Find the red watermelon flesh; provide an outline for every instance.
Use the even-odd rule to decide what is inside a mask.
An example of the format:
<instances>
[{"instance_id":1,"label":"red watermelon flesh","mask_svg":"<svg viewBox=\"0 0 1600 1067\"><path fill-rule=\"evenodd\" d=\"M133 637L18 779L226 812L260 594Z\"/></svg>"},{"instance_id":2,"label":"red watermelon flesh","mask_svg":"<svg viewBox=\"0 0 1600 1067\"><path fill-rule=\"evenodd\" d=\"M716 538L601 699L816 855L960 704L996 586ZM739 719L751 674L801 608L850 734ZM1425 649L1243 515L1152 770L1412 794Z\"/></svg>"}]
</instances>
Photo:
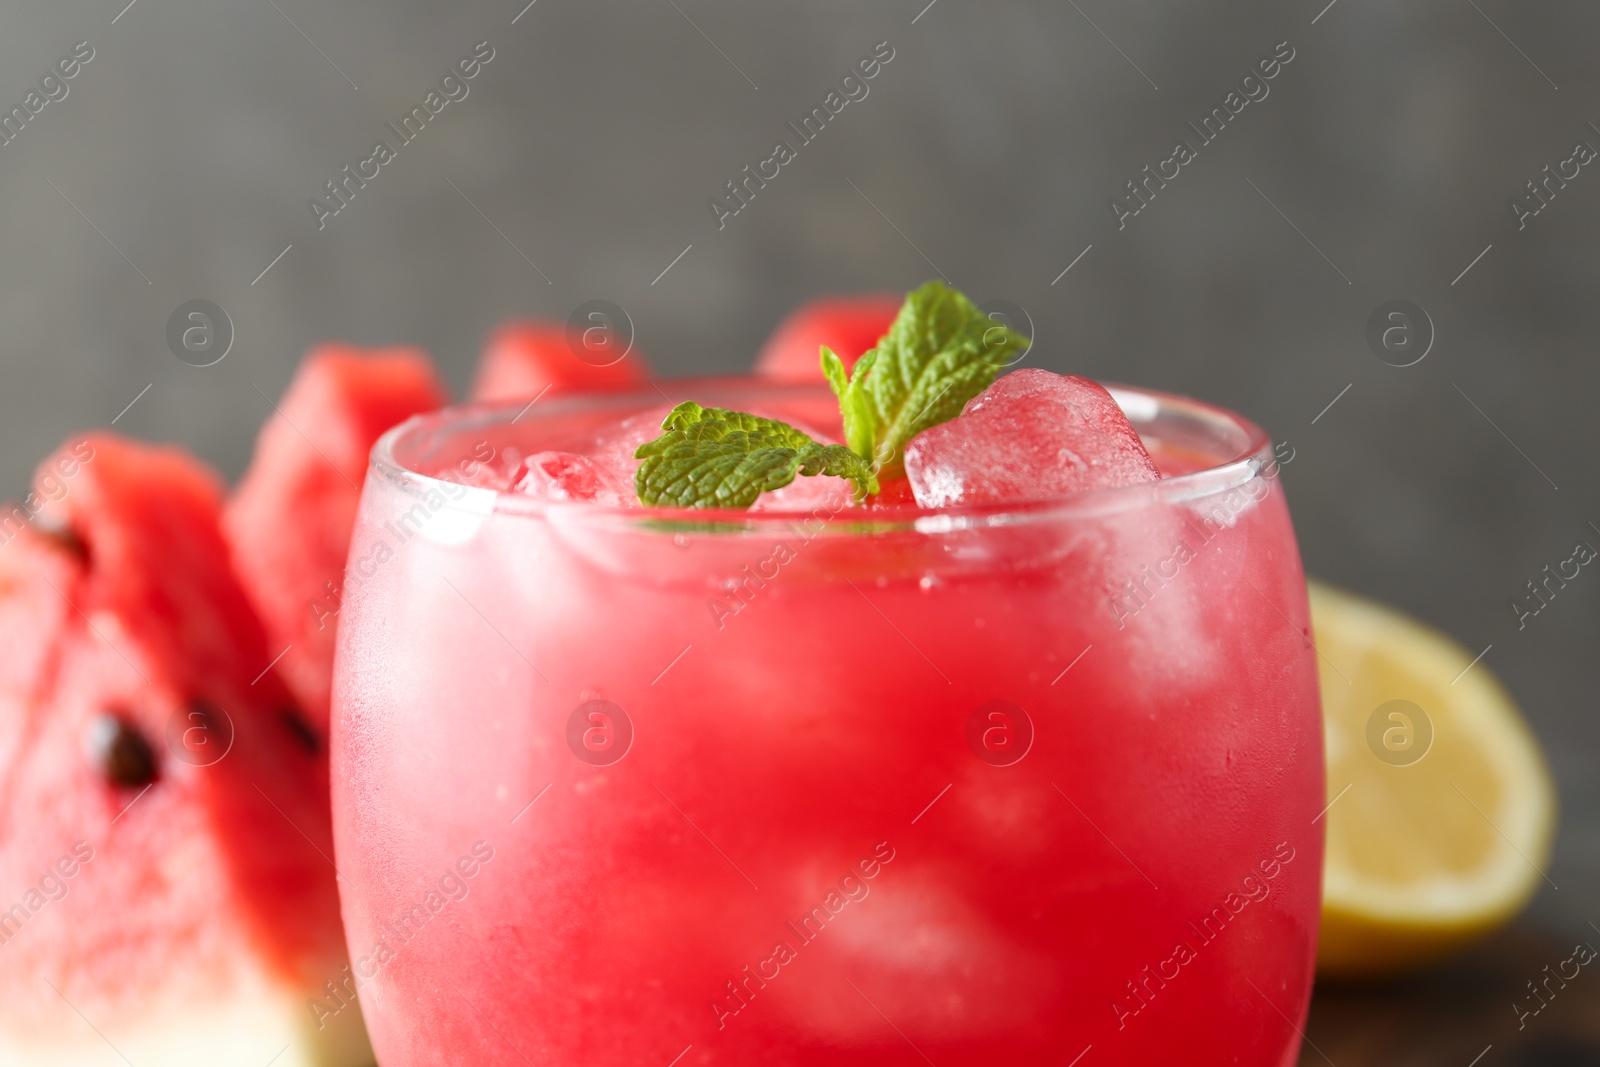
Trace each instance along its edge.
<instances>
[{"instance_id":1,"label":"red watermelon flesh","mask_svg":"<svg viewBox=\"0 0 1600 1067\"><path fill-rule=\"evenodd\" d=\"M804 305L789 315L765 343L756 363L756 374L788 381L824 381L820 365L820 346L825 345L839 355L847 370L885 335L904 301L902 296L887 294L862 294L819 298Z\"/></svg>"},{"instance_id":2,"label":"red watermelon flesh","mask_svg":"<svg viewBox=\"0 0 1600 1067\"><path fill-rule=\"evenodd\" d=\"M343 572L370 450L382 432L416 414L437 409L448 401L428 355L410 348L365 350L343 345L323 345L306 355L285 395L260 431L252 463L227 505L224 522L237 573L265 627L271 657L283 653L275 668L297 701L313 734L322 739L327 737L336 622L343 589Z\"/></svg>"},{"instance_id":3,"label":"red watermelon flesh","mask_svg":"<svg viewBox=\"0 0 1600 1067\"><path fill-rule=\"evenodd\" d=\"M333 867L326 763L281 716L289 697L269 672L261 628L233 573L220 531L221 485L211 473L181 452L101 434L70 442L40 468L34 494L48 500L31 524L8 512L0 554L0 812L0 1064L246 1067L353 1067L371 1062L357 1008L329 1002L325 982L342 980L346 961Z\"/></svg>"},{"instance_id":4,"label":"red watermelon flesh","mask_svg":"<svg viewBox=\"0 0 1600 1067\"><path fill-rule=\"evenodd\" d=\"M513 321L502 324L489 338L479 364L470 397L479 402L530 400L550 392L601 391L625 389L642 384L649 379L649 368L636 348L630 348L631 338L611 331L603 317L590 327L577 327L546 320Z\"/></svg>"}]
</instances>

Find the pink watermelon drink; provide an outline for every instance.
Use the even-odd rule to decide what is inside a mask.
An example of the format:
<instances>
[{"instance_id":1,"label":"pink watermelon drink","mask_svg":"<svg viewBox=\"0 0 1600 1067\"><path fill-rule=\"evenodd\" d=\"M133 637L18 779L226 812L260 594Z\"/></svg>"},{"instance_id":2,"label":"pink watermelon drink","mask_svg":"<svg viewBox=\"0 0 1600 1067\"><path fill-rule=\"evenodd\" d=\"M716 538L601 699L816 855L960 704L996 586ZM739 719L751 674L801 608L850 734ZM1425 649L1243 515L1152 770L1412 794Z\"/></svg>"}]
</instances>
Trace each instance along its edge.
<instances>
[{"instance_id":1,"label":"pink watermelon drink","mask_svg":"<svg viewBox=\"0 0 1600 1067\"><path fill-rule=\"evenodd\" d=\"M903 1065L1208 1063L1276 1067L1294 1062L1312 977L1320 876L1321 732L1301 570L1268 439L1246 421L1193 401L1019 370L872 467L886 498L902 465L918 506L855 499L866 476L838 453L805 452L823 472L758 495L752 508L642 509L616 486L642 486L687 450L727 443L728 409L752 413L743 449L776 420L828 442L852 436L824 387L737 381L670 382L669 393L698 401L650 450L664 416L656 392L423 416L388 434L376 450L351 551L334 698L335 836L352 962L374 1044L385 1067L446 1063ZM772 456L749 450L734 476L709 480L698 467L677 484L736 492ZM1046 489L1031 496L1014 476L1028 468Z\"/></svg>"}]
</instances>

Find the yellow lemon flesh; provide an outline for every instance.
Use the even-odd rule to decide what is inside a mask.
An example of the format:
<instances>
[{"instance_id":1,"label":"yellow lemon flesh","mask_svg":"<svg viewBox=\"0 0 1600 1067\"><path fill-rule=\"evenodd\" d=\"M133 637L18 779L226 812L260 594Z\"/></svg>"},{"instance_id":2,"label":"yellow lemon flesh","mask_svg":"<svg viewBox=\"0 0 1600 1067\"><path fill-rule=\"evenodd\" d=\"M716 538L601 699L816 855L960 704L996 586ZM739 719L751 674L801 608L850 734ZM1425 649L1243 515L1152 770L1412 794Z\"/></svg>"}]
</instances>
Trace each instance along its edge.
<instances>
[{"instance_id":1,"label":"yellow lemon flesh","mask_svg":"<svg viewBox=\"0 0 1600 1067\"><path fill-rule=\"evenodd\" d=\"M1334 977L1393 973L1423 964L1511 919L1545 881L1556 810L1553 783L1536 741L1510 697L1475 654L1414 619L1365 599L1311 581L1310 606L1320 663L1327 757L1326 859L1319 973Z\"/></svg>"}]
</instances>

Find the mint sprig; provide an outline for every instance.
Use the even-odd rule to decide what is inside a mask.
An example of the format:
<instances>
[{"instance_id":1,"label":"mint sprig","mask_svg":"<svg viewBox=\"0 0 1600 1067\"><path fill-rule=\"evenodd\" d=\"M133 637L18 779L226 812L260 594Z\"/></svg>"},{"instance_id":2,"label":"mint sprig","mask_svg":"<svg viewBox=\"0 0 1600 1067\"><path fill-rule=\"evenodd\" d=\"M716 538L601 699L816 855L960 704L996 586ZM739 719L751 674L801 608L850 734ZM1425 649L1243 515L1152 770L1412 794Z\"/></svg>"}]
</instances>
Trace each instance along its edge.
<instances>
[{"instance_id":1,"label":"mint sprig","mask_svg":"<svg viewBox=\"0 0 1600 1067\"><path fill-rule=\"evenodd\" d=\"M746 508L761 495L790 484L797 475L843 477L853 482L858 498L878 491L878 482L867 462L844 445L819 443L804 432L781 421L721 408L705 408L691 401L677 405L663 422L663 436L640 446L634 455L643 460L635 472L635 484L640 501L649 506L696 508Z\"/></svg>"},{"instance_id":2,"label":"mint sprig","mask_svg":"<svg viewBox=\"0 0 1600 1067\"><path fill-rule=\"evenodd\" d=\"M962 294L935 280L910 292L886 335L847 372L841 359L824 345L821 349L821 369L839 400L846 445L826 445L784 422L721 408L704 408L690 401L677 406L664 421L662 436L638 447L635 482L640 501L649 506L700 508L750 506L761 494L790 484L797 475L833 475L853 481L858 499L879 492L879 481L903 476L903 448L919 433L959 415L966 403L985 389L1031 343L1026 336L996 323Z\"/></svg>"},{"instance_id":3,"label":"mint sprig","mask_svg":"<svg viewBox=\"0 0 1600 1067\"><path fill-rule=\"evenodd\" d=\"M887 481L903 475L903 449L920 432L958 416L967 402L988 387L1016 353L1026 351L1030 343L1026 336L996 323L961 293L935 280L910 292L885 337L858 361L848 376L839 357L823 346L822 369L839 400L847 444L858 454L872 461L878 474Z\"/></svg>"}]
</instances>

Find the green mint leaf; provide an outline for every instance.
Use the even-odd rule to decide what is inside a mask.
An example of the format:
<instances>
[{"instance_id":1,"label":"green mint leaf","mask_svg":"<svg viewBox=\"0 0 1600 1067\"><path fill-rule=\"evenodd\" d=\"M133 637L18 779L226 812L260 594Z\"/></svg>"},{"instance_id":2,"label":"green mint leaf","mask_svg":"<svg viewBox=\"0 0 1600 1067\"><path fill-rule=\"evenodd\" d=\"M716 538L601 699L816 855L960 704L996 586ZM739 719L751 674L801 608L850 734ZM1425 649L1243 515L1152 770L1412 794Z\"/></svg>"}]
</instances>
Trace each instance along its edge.
<instances>
[{"instance_id":1,"label":"green mint leaf","mask_svg":"<svg viewBox=\"0 0 1600 1067\"><path fill-rule=\"evenodd\" d=\"M854 380L846 371L840 358L826 346L821 347L822 370L839 401L846 444L858 455L868 460L872 458L877 432L877 414L870 397L861 386L863 375L876 359L876 350L869 350L858 360Z\"/></svg>"},{"instance_id":2,"label":"green mint leaf","mask_svg":"<svg viewBox=\"0 0 1600 1067\"><path fill-rule=\"evenodd\" d=\"M692 401L677 405L662 423L663 435L638 447L634 456L642 460L635 474L636 492L646 506L693 508L747 508L763 493L790 484L797 475L843 477L853 482L858 498L878 491L878 482L866 461L845 445L825 445L787 423L722 408L704 408Z\"/></svg>"},{"instance_id":3,"label":"green mint leaf","mask_svg":"<svg viewBox=\"0 0 1600 1067\"><path fill-rule=\"evenodd\" d=\"M953 418L1031 343L1025 336L990 319L965 296L936 280L911 291L885 336L847 372L839 355L822 345L821 368L840 404L845 445L826 445L784 422L721 408L704 408L692 402L677 405L662 424L662 436L637 448L636 491L647 506L694 508L747 508L763 493L789 485L796 476L836 476L851 480L858 499L879 492L879 474L888 479L903 476L903 449L918 433Z\"/></svg>"},{"instance_id":4,"label":"green mint leaf","mask_svg":"<svg viewBox=\"0 0 1600 1067\"><path fill-rule=\"evenodd\" d=\"M874 471L887 480L903 475L903 450L909 441L924 430L958 416L966 403L986 388L1030 343L1024 335L996 323L962 294L938 281L930 281L910 293L885 337L857 363L847 381L836 355L823 353L823 369L840 400L847 440L852 450L872 463Z\"/></svg>"}]
</instances>

